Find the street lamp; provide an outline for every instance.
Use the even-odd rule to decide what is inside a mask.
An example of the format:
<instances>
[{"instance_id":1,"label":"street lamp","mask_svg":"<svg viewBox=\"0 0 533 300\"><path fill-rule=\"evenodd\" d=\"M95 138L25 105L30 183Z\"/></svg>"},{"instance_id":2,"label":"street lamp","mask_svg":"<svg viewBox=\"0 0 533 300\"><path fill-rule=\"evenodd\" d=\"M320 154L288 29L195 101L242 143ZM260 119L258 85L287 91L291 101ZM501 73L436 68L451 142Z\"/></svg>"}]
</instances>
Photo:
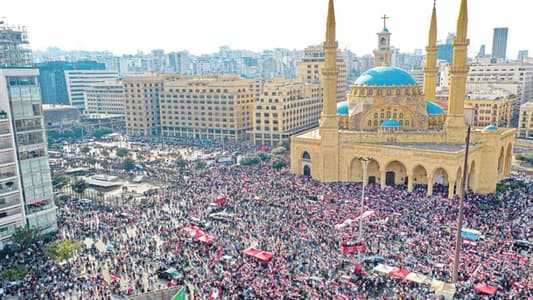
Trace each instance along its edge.
<instances>
[{"instance_id":1,"label":"street lamp","mask_svg":"<svg viewBox=\"0 0 533 300\"><path fill-rule=\"evenodd\" d=\"M368 162L373 159L370 157L358 157L358 159L362 162L363 168L362 189L362 191L360 203L359 226L359 242L362 243L363 241L363 216L364 204L365 190L365 186L367 175L367 170ZM359 258L359 260L361 255L361 251L358 251Z\"/></svg>"}]
</instances>

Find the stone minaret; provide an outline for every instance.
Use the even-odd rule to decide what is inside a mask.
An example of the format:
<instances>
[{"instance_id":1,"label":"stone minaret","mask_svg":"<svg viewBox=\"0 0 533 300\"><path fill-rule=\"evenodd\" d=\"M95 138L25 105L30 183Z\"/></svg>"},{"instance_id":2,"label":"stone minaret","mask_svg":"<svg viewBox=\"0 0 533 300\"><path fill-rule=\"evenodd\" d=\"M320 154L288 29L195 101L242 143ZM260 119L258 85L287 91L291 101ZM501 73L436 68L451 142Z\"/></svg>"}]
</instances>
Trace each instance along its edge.
<instances>
[{"instance_id":1,"label":"stone minaret","mask_svg":"<svg viewBox=\"0 0 533 300\"><path fill-rule=\"evenodd\" d=\"M467 51L469 43L469 39L467 37L467 27L468 23L467 8L467 0L461 0L461 4L460 11L457 23L457 27L456 38L454 42L453 59L453 63L450 69L450 89L448 103L448 112L445 125L445 130L451 133L464 133L466 130L466 126L464 114L464 103L466 92L466 84L469 68L467 64Z\"/></svg>"},{"instance_id":2,"label":"stone minaret","mask_svg":"<svg viewBox=\"0 0 533 300\"><path fill-rule=\"evenodd\" d=\"M337 99L336 98L337 93L338 71L336 63L337 59L337 52L338 44L336 40L336 28L334 8L333 0L329 0L327 22L326 39L324 43L324 65L321 71L321 77L323 89L323 108L320 123L320 128L322 129L333 128L338 129L338 122L336 112Z\"/></svg>"},{"instance_id":3,"label":"stone minaret","mask_svg":"<svg viewBox=\"0 0 533 300\"><path fill-rule=\"evenodd\" d=\"M426 100L435 101L436 85L437 75L438 71L437 64L437 54L438 50L437 45L437 32L436 9L435 2L434 2L429 33L428 45L426 48L426 60L424 70L424 77L423 86L424 96Z\"/></svg>"}]
</instances>

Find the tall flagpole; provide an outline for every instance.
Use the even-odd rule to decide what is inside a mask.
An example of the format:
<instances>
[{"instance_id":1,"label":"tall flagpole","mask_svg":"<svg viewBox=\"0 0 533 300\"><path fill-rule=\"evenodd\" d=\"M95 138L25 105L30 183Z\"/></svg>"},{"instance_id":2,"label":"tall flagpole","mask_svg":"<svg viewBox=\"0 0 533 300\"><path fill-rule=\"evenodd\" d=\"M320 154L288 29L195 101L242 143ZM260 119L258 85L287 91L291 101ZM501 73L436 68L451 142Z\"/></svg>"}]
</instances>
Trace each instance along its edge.
<instances>
[{"instance_id":1,"label":"tall flagpole","mask_svg":"<svg viewBox=\"0 0 533 300\"><path fill-rule=\"evenodd\" d=\"M463 220L464 200L465 196L465 192L467 180L467 175L469 147L470 139L471 127L472 126L468 125L466 140L466 145L464 162L463 171L463 177L461 191L461 195L459 201L459 208L457 222L457 228L455 246L454 262L453 267L452 279L452 283L457 282L458 278L458 272L459 262L461 247L461 236Z\"/></svg>"}]
</instances>

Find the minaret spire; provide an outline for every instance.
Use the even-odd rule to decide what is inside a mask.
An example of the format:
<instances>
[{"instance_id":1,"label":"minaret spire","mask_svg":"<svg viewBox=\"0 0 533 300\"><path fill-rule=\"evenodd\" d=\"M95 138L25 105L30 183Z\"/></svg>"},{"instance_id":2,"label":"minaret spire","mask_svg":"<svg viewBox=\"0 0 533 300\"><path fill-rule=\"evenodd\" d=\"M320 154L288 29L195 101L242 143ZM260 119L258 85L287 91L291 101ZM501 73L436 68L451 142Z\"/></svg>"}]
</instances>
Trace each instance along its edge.
<instances>
[{"instance_id":1,"label":"minaret spire","mask_svg":"<svg viewBox=\"0 0 533 300\"><path fill-rule=\"evenodd\" d=\"M424 95L426 100L434 101L436 92L436 80L438 71L437 64L437 54L438 50L437 45L437 31L436 8L436 1L434 0L434 3L429 31L428 44L426 48L426 60L424 70Z\"/></svg>"},{"instance_id":2,"label":"minaret spire","mask_svg":"<svg viewBox=\"0 0 533 300\"><path fill-rule=\"evenodd\" d=\"M331 128L338 129L338 122L336 113L337 99L337 84L338 80L337 55L338 44L336 40L336 26L333 0L329 0L327 19L326 38L324 45L324 64L321 73L321 77L323 89L323 108L320 123L320 128L322 129Z\"/></svg>"},{"instance_id":3,"label":"minaret spire","mask_svg":"<svg viewBox=\"0 0 533 300\"><path fill-rule=\"evenodd\" d=\"M331 42L335 43L336 39L336 25L335 16L334 5L333 0L329 0L328 11L327 21L326 38L326 43Z\"/></svg>"},{"instance_id":4,"label":"minaret spire","mask_svg":"<svg viewBox=\"0 0 533 300\"><path fill-rule=\"evenodd\" d=\"M466 82L469 69L467 63L467 51L469 43L469 39L467 37L468 18L467 5L467 0L461 0L460 10L457 25L456 38L454 42L453 63L450 69L450 90L448 102L448 115L447 115L445 128L449 131L454 131L455 128L456 133L464 136L466 129L464 114L464 103L466 92Z\"/></svg>"}]
</instances>

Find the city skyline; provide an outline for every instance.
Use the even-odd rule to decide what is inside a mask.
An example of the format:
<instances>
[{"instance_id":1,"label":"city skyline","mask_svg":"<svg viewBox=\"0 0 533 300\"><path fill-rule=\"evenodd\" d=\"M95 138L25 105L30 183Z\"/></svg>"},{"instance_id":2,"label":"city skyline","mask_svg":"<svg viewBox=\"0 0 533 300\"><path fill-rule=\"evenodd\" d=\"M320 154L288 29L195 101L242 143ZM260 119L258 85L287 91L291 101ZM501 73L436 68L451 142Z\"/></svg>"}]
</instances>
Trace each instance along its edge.
<instances>
[{"instance_id":1,"label":"city skyline","mask_svg":"<svg viewBox=\"0 0 533 300\"><path fill-rule=\"evenodd\" d=\"M117 55L134 53L139 50L146 52L155 49L163 49L168 52L186 49L193 54L215 53L220 46L227 45L234 49L248 49L254 51L276 48L302 49L309 45L322 43L324 37L323 20L326 1L312 1L294 0L286 3L280 0L264 1L246 1L242 0L220 1L206 0L174 3L170 4L163 0L153 0L148 7L139 1L129 1L127 7L120 3L95 0L90 7L83 7L83 14L67 0L57 0L52 2L28 1L25 5L32 6L32 10L21 9L19 2L5 2L2 16L8 24L18 24L28 27L31 50L43 50L49 47L57 47L66 50L110 51ZM359 55L371 54L376 42L376 33L383 26L381 16L388 14L387 26L393 34L391 44L405 52L424 48L428 42L426 38L433 0L411 0L412 5L406 13L405 4L390 0L378 0L371 3L365 2L363 6L348 0L336 0L338 37L341 49L347 48ZM528 26L523 26L523 20L527 19L526 10L519 10L519 0L508 0L506 7L492 7L481 1L473 1L470 5L470 40L469 56L474 56L482 43L491 48L493 27L509 27L508 58L514 59L519 50L533 49L533 40L518 38L527 35ZM459 1L437 1L438 39L444 41L449 31L454 33Z\"/></svg>"}]
</instances>

